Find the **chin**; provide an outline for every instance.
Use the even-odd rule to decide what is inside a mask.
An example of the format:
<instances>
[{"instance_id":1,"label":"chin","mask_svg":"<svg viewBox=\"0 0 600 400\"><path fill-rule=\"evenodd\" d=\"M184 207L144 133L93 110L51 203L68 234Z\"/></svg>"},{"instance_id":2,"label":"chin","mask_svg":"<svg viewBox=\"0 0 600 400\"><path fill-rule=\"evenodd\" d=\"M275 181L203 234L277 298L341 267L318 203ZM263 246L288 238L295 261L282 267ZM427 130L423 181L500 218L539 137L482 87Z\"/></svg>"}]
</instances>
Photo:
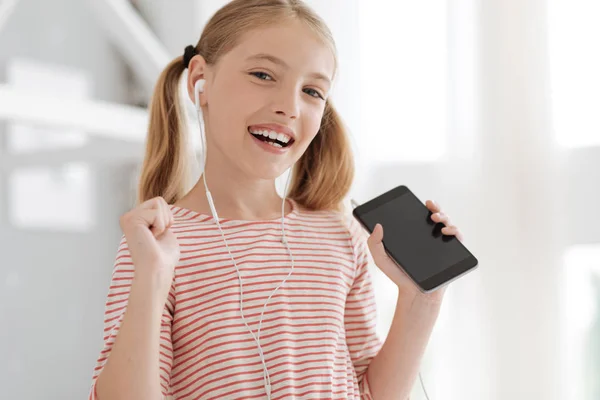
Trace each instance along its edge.
<instances>
[{"instance_id":1,"label":"chin","mask_svg":"<svg viewBox=\"0 0 600 400\"><path fill-rule=\"evenodd\" d=\"M283 174L286 172L287 168L277 168L279 169L274 169L266 170L261 174L260 178L264 179L273 180L277 179L278 178Z\"/></svg>"},{"instance_id":2,"label":"chin","mask_svg":"<svg viewBox=\"0 0 600 400\"><path fill-rule=\"evenodd\" d=\"M274 180L278 178L288 170L289 166L280 164L274 165L270 165L263 163L259 163L262 164L257 166L255 162L253 166L246 169L248 171L252 171L251 176L254 178L268 180Z\"/></svg>"}]
</instances>

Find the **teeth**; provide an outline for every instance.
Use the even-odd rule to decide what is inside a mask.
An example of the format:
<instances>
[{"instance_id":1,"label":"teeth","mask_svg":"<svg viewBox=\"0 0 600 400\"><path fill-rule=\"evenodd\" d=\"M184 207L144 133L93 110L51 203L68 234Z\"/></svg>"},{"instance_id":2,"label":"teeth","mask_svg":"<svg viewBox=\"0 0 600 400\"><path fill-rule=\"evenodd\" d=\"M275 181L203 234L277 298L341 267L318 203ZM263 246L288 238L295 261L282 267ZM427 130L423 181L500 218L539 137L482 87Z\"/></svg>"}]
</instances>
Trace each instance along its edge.
<instances>
[{"instance_id":1,"label":"teeth","mask_svg":"<svg viewBox=\"0 0 600 400\"><path fill-rule=\"evenodd\" d=\"M291 139L291 137L283 133L278 133L274 131L266 130L250 129L251 134L260 135L284 143L288 143Z\"/></svg>"},{"instance_id":2,"label":"teeth","mask_svg":"<svg viewBox=\"0 0 600 400\"><path fill-rule=\"evenodd\" d=\"M288 136L282 133L279 133L277 136L277 140L284 143L287 143L289 140Z\"/></svg>"},{"instance_id":3,"label":"teeth","mask_svg":"<svg viewBox=\"0 0 600 400\"><path fill-rule=\"evenodd\" d=\"M270 143L271 145L278 148L282 148L282 146L278 143Z\"/></svg>"}]
</instances>

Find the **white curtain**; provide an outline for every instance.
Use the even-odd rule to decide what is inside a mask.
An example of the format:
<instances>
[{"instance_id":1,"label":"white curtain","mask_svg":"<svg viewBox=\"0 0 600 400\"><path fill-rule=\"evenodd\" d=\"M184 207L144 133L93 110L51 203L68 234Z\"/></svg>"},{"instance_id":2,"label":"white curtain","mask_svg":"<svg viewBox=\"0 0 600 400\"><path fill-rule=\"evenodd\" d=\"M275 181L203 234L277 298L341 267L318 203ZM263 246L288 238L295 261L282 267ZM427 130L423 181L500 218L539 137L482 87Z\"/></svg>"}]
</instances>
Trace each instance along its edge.
<instances>
[{"instance_id":1,"label":"white curtain","mask_svg":"<svg viewBox=\"0 0 600 400\"><path fill-rule=\"evenodd\" d=\"M358 180L351 195L361 202L402 183L412 188L422 200L436 198L466 234L466 243L480 260L480 269L452 284L422 366L423 376L431 399L498 399L583 399L585 380L571 371L583 369L581 357L574 357L569 350L586 351L572 342L584 332L564 327L578 321L571 312L581 305L572 293L588 288L590 282L576 272L582 262L597 272L600 237L594 206L600 198L600 152L600 126L598 115L600 81L598 77L600 54L594 45L593 25L600 12L593 0L564 1L521 0L439 0L432 2L369 0L310 2L332 26L342 56L342 72L333 97L352 132L358 154ZM374 268L382 337L387 334L397 294L390 282ZM425 399L416 385L412 399ZM586 314L589 321L594 311L590 307ZM574 282L568 290L564 279Z\"/></svg>"}]
</instances>

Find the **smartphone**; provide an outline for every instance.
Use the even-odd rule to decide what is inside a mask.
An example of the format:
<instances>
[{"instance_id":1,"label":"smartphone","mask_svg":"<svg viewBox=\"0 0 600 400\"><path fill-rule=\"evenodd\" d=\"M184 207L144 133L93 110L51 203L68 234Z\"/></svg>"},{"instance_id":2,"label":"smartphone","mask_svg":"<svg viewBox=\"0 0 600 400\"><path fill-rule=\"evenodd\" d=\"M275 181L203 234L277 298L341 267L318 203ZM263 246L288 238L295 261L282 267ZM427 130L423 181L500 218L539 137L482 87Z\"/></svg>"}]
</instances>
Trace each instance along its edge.
<instances>
[{"instance_id":1,"label":"smartphone","mask_svg":"<svg viewBox=\"0 0 600 400\"><path fill-rule=\"evenodd\" d=\"M441 223L437 223L431 219L432 213L416 195L405 186L401 185L353 209L353 215L370 234L378 222L384 227L383 245L388 255L413 281L423 293L430 293L442 287L475 269L479 262L472 253L454 236L445 235L440 231L445 225Z\"/></svg>"}]
</instances>

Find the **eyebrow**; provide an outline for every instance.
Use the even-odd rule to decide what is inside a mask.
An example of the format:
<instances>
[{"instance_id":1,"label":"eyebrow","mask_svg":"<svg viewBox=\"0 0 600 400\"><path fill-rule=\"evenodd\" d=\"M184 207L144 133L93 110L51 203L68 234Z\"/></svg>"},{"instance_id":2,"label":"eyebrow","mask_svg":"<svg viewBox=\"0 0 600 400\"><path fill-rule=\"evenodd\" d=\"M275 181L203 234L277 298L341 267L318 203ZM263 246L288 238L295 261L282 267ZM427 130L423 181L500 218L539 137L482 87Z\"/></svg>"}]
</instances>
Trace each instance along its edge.
<instances>
[{"instance_id":1,"label":"eyebrow","mask_svg":"<svg viewBox=\"0 0 600 400\"><path fill-rule=\"evenodd\" d=\"M248 57L247 61L254 60L265 60L269 61L286 69L290 68L286 62L279 58L275 56L268 54L264 53L260 53L255 55ZM330 85L332 80L322 73L315 72L310 74L309 73L309 77L324 81Z\"/></svg>"}]
</instances>

